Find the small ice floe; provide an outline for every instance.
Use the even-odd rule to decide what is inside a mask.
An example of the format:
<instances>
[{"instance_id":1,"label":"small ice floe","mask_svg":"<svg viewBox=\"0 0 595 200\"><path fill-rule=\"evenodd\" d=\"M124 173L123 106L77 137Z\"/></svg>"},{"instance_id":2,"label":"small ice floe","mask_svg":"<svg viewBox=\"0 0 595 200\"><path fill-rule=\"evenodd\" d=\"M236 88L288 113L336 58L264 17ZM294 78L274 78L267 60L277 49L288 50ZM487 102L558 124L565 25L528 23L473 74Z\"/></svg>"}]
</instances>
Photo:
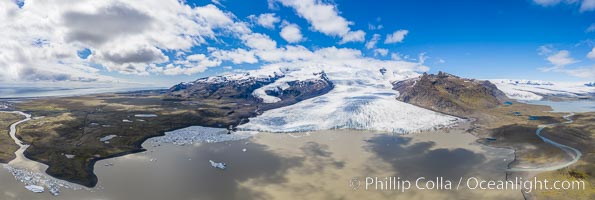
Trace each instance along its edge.
<instances>
[{"instance_id":1,"label":"small ice floe","mask_svg":"<svg viewBox=\"0 0 595 200\"><path fill-rule=\"evenodd\" d=\"M25 188L32 192L37 193L43 193L45 191L44 187L36 185L28 185L26 186L25 187Z\"/></svg>"},{"instance_id":2,"label":"small ice floe","mask_svg":"<svg viewBox=\"0 0 595 200\"><path fill-rule=\"evenodd\" d=\"M225 163L218 163L211 160L209 160L210 163L212 167L224 170L225 169L226 169L227 164Z\"/></svg>"},{"instance_id":3,"label":"small ice floe","mask_svg":"<svg viewBox=\"0 0 595 200\"><path fill-rule=\"evenodd\" d=\"M132 123L132 121L127 119L123 119L122 122L128 123Z\"/></svg>"},{"instance_id":4,"label":"small ice floe","mask_svg":"<svg viewBox=\"0 0 595 200\"><path fill-rule=\"evenodd\" d=\"M248 149L244 148L243 147L242 152L246 152L247 150Z\"/></svg>"},{"instance_id":5,"label":"small ice floe","mask_svg":"<svg viewBox=\"0 0 595 200\"><path fill-rule=\"evenodd\" d=\"M49 188L48 190L51 194L55 196L59 196L60 192L58 188Z\"/></svg>"},{"instance_id":6,"label":"small ice floe","mask_svg":"<svg viewBox=\"0 0 595 200\"><path fill-rule=\"evenodd\" d=\"M114 138L118 136L116 135L109 135L104 137L103 137L99 139L101 142L108 144L110 142L108 141Z\"/></svg>"},{"instance_id":7,"label":"small ice floe","mask_svg":"<svg viewBox=\"0 0 595 200\"><path fill-rule=\"evenodd\" d=\"M157 115L155 114L135 114L134 117L142 118L146 118L157 117Z\"/></svg>"}]
</instances>

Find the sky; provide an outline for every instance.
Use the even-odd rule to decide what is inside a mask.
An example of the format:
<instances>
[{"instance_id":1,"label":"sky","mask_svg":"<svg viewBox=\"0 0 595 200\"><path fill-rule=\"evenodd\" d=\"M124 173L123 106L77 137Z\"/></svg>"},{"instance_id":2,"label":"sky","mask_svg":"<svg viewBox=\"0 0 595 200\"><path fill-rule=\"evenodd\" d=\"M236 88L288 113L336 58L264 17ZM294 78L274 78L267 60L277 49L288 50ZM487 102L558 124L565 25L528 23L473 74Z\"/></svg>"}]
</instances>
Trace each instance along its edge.
<instances>
[{"instance_id":1,"label":"sky","mask_svg":"<svg viewBox=\"0 0 595 200\"><path fill-rule=\"evenodd\" d=\"M232 73L239 73L269 65L327 65L357 63L372 68L380 68L384 65L396 65L419 73L444 71L464 77L483 79L521 79L584 82L595 81L595 0L510 0L488 1L466 0L441 1L421 0L377 0L373 1L353 0L153 0L131 1L114 0L94 1L44 0L0 0L0 51L0 85L136 85L165 86L202 77Z\"/></svg>"}]
</instances>

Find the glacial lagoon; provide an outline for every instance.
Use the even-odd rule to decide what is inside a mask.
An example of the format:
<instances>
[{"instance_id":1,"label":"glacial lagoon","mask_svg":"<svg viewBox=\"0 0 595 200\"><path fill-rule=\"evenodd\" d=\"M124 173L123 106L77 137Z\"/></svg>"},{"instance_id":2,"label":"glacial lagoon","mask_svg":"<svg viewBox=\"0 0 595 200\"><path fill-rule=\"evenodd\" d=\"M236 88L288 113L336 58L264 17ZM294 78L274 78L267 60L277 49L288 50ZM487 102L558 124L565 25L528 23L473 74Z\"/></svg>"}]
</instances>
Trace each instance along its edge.
<instances>
[{"instance_id":1,"label":"glacial lagoon","mask_svg":"<svg viewBox=\"0 0 595 200\"><path fill-rule=\"evenodd\" d=\"M461 129L431 131L406 135L398 135L369 131L335 130L293 133L246 133L239 137L232 136L220 141L182 142L183 138L168 140L149 140L142 145L148 151L96 162L95 171L100 181L97 187L77 190L62 189L60 196L54 196L47 192L31 193L6 170L0 170L0 199L170 199L287 199L298 196L304 199L395 199L396 195L399 199L444 198L451 197L461 198L522 199L521 191L446 191L430 190L426 191L412 190L403 192L397 191L378 191L353 188L351 182L355 178L397 176L407 180L419 177L443 177L447 179L475 176L493 180L504 180L507 166L514 156L511 150L488 147L478 144L475 137ZM212 167L208 160L225 163L228 167L224 170ZM218 134L215 129L204 129L209 135ZM194 129L185 129L186 133Z\"/></svg>"}]
</instances>

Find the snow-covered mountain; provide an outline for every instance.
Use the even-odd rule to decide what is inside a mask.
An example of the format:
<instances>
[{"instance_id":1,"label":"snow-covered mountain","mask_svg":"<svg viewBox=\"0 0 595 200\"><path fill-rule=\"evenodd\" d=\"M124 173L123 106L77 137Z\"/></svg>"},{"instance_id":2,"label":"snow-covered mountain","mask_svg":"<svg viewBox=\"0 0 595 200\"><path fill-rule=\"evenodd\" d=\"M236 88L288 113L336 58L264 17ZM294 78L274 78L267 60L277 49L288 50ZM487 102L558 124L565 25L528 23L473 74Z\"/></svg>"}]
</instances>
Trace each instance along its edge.
<instances>
[{"instance_id":1,"label":"snow-covered mountain","mask_svg":"<svg viewBox=\"0 0 595 200\"><path fill-rule=\"evenodd\" d=\"M204 78L188 83L182 83L172 87L168 93L168 98L187 99L240 99L244 102L257 102L260 111L257 116L250 118L249 122L236 127L243 130L250 130L276 132L286 132L320 130L342 128L374 130L404 133L449 126L457 123L461 119L422 108L396 100L398 92L392 89L394 82L405 79L419 76L420 74L410 69L397 66L388 66L375 68L316 65L293 65L289 67L271 65L244 73ZM288 104L286 99L293 99Z\"/></svg>"},{"instance_id":2,"label":"snow-covered mountain","mask_svg":"<svg viewBox=\"0 0 595 200\"><path fill-rule=\"evenodd\" d=\"M579 97L595 93L595 87L590 87L586 84L567 82L550 82L546 81L524 80L495 79L494 79L489 81L494 84L510 98L520 100L540 100L544 98L544 96L554 96L575 97Z\"/></svg>"}]
</instances>

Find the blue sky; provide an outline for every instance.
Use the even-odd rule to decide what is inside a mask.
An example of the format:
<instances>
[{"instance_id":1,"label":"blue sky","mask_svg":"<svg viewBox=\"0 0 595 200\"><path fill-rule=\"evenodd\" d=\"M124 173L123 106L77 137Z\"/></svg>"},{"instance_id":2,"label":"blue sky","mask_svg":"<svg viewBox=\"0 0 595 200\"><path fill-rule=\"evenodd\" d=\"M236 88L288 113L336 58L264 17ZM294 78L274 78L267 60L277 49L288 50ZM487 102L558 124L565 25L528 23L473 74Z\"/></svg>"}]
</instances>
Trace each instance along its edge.
<instances>
[{"instance_id":1,"label":"blue sky","mask_svg":"<svg viewBox=\"0 0 595 200\"><path fill-rule=\"evenodd\" d=\"M18 5L14 2L4 2L4 9L14 9L15 16L6 15L2 20L7 29L0 34L8 44L0 47L8 53L0 62L9 72L0 77L0 82L135 82L164 86L201 77L253 69L273 63L291 64L297 61L307 60L313 63L326 61L309 57L292 58L301 52L307 54L319 54L318 50L333 48L339 52L349 52L359 59L371 59L388 62L398 60L406 64L425 66L414 70L420 72L427 68L433 73L440 70L466 77L485 79L501 78L564 81L595 81L595 0L566 1L562 0L510 0L488 1L466 0L451 1L403 0L350 1L344 0L325 1L317 0L246 0L190 1L182 2L167 0L162 1L148 0L142 4L135 2L112 0L101 2L79 2L75 4L58 0L52 4L25 1ZM43 22L34 16L57 16ZM395 34L395 38L387 43L387 36Z\"/></svg>"},{"instance_id":2,"label":"blue sky","mask_svg":"<svg viewBox=\"0 0 595 200\"><path fill-rule=\"evenodd\" d=\"M586 32L587 28L595 22L595 12L580 12L577 5L561 5L543 6L528 0L510 0L488 1L467 0L449 1L415 0L396 0L356 1L336 0L335 3L343 16L354 23L353 28L366 30L367 41L375 33L383 36L399 29L409 30L409 34L402 43L385 45L381 41L377 46L405 55L415 57L424 51L429 58L428 63L433 73L441 70L464 76L476 78L501 78L542 79L568 81L588 79L558 73L542 72L538 69L551 65L544 56L538 55L538 47L550 44L559 49L569 49L580 62L572 66L594 65L593 61L585 57L594 46L595 32ZM248 5L240 0L226 0L223 4L240 18L253 14L270 12L266 0L254 0ZM302 43L313 46L319 45L323 46L334 45L338 39L329 39L320 32L305 33L310 40ZM291 8L280 8L276 13L307 29L308 25L307 21L296 16ZM364 43L350 43L343 46L360 49L368 55L373 56L373 51L364 49ZM379 30L368 30L369 24L384 26ZM385 59L391 56L378 56ZM265 28L261 31L269 33ZM440 63L440 58L446 62ZM271 36L276 35L270 31Z\"/></svg>"}]
</instances>

